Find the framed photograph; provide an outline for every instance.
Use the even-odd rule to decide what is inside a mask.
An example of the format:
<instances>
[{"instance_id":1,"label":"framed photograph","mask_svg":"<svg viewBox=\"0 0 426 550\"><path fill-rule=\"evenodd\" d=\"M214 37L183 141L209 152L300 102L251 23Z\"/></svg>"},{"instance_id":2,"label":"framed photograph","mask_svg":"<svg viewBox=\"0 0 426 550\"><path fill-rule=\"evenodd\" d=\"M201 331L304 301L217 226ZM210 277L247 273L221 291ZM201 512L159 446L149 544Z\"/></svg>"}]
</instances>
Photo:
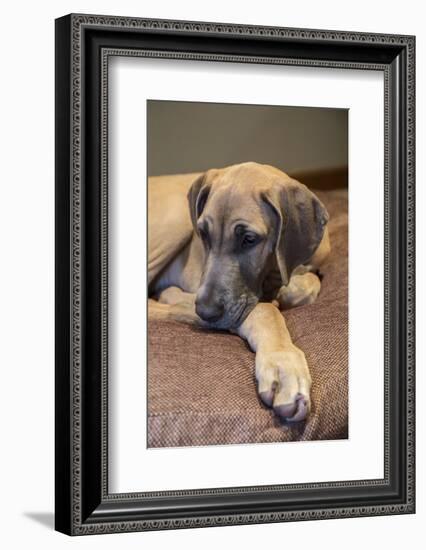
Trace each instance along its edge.
<instances>
[{"instance_id":1,"label":"framed photograph","mask_svg":"<svg viewBox=\"0 0 426 550\"><path fill-rule=\"evenodd\" d=\"M407 36L74 14L56 20L56 359L55 379L56 529L70 535L415 513L414 389L414 323L415 37Z\"/></svg>"}]
</instances>

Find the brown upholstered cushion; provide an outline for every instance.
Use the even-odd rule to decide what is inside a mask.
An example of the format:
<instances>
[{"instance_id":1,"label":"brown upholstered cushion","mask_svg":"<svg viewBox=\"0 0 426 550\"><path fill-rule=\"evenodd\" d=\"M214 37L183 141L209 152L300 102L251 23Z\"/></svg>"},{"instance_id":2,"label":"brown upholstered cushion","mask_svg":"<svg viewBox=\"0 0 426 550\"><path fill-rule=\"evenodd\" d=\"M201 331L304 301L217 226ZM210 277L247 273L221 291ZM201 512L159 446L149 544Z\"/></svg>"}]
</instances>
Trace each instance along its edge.
<instances>
[{"instance_id":1,"label":"brown upholstered cushion","mask_svg":"<svg viewBox=\"0 0 426 550\"><path fill-rule=\"evenodd\" d=\"M175 322L149 320L148 379L148 445L152 447L249 443L347 438L348 430L348 290L347 192L343 191L328 191L316 193L328 209L330 216L329 226L332 251L324 267L321 293L314 304L293 309L284 313L293 340L305 353L312 374L312 411L307 421L295 424L281 423L270 409L264 406L257 396L254 373L254 355L243 340L237 336L222 332L207 331Z\"/></svg>"}]
</instances>

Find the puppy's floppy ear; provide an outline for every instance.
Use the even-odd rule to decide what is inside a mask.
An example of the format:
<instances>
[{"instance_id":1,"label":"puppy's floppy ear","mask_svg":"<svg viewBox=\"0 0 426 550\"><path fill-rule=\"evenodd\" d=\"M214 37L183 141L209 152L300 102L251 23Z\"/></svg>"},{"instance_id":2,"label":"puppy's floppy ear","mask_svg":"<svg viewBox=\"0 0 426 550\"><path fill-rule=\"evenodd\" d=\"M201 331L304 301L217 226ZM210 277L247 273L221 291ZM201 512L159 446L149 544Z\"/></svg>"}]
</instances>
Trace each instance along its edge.
<instances>
[{"instance_id":1,"label":"puppy's floppy ear","mask_svg":"<svg viewBox=\"0 0 426 550\"><path fill-rule=\"evenodd\" d=\"M278 183L269 190L262 193L262 198L271 206L276 223L276 235L275 248L278 266L280 271L283 284L287 285L294 269L310 259L321 242L329 216L323 204L306 186L295 180L289 179Z\"/></svg>"},{"instance_id":2,"label":"puppy's floppy ear","mask_svg":"<svg viewBox=\"0 0 426 550\"><path fill-rule=\"evenodd\" d=\"M188 199L191 218L194 229L198 235L198 230L197 221L201 215L208 198L213 180L218 170L210 170L198 176L191 186L188 193Z\"/></svg>"}]
</instances>

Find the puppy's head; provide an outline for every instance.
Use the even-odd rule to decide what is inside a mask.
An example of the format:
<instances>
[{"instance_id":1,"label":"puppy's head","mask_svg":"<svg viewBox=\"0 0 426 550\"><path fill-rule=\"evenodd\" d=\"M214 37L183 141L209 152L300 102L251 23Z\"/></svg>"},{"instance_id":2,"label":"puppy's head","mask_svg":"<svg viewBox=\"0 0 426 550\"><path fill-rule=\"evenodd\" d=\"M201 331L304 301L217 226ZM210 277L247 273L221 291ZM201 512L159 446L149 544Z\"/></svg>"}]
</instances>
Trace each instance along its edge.
<instances>
[{"instance_id":1,"label":"puppy's head","mask_svg":"<svg viewBox=\"0 0 426 550\"><path fill-rule=\"evenodd\" d=\"M273 265L278 265L283 284L287 285L293 270L310 259L321 241L328 218L325 208L315 195L302 184L294 180L279 170L270 166L250 162L216 170L209 170L194 181L188 195L191 216L195 231L202 241L206 254L203 276L196 300L196 311L201 318L217 328L227 329L238 327L260 299L264 280Z\"/></svg>"}]
</instances>

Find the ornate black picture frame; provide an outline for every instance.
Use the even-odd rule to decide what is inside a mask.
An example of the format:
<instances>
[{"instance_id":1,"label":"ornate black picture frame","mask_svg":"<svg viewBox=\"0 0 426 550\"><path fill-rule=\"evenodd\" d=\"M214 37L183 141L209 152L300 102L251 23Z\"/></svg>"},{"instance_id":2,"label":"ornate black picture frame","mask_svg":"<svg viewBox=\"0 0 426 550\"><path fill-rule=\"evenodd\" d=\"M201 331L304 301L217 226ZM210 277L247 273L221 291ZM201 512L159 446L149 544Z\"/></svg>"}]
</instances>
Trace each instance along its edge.
<instances>
[{"instance_id":1,"label":"ornate black picture frame","mask_svg":"<svg viewBox=\"0 0 426 550\"><path fill-rule=\"evenodd\" d=\"M56 530L73 535L271 522L412 513L415 509L414 492L414 228L415 38L407 36L160 20L73 14L56 20L56 446ZM384 195L385 223L385 290L384 479L289 485L239 487L146 493L112 494L108 492L107 448L108 359L107 352L107 189L107 127L108 117L107 84L108 58L116 55L161 58L256 63L374 70L383 72L385 85Z\"/></svg>"}]
</instances>

